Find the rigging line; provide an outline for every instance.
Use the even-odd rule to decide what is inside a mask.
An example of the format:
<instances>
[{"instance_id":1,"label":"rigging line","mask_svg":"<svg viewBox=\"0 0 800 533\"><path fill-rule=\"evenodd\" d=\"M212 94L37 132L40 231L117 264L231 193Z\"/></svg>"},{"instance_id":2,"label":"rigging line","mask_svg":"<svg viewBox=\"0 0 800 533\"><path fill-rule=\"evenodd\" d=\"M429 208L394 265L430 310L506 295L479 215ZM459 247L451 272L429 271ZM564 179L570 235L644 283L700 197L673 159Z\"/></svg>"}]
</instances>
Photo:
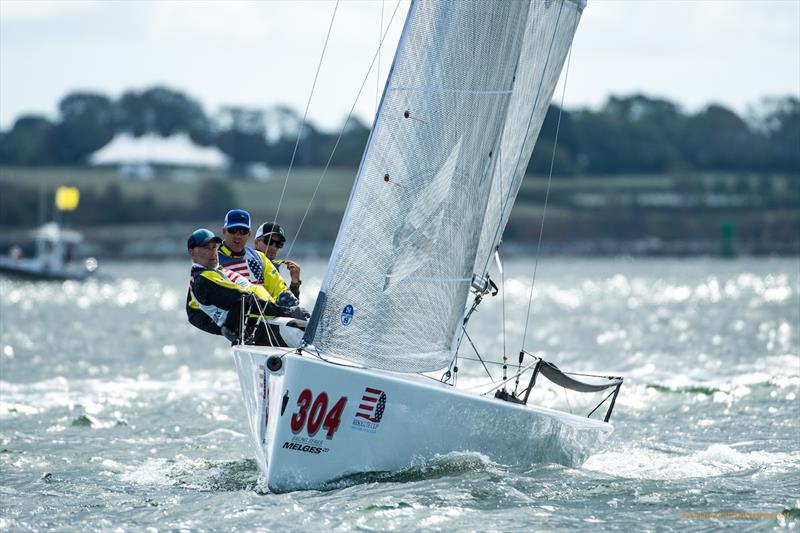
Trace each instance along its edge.
<instances>
[{"instance_id":1,"label":"rigging line","mask_svg":"<svg viewBox=\"0 0 800 533\"><path fill-rule=\"evenodd\" d=\"M342 127L321 175L318 181L292 240L285 256L290 257L291 252L298 237L322 182L326 176L334 155L356 106L361 94L363 91L376 60L380 52L380 47L375 54L364 78ZM398 0L394 10L383 35L381 43L385 40L400 5L401 0Z\"/></svg>"},{"instance_id":2,"label":"rigging line","mask_svg":"<svg viewBox=\"0 0 800 533\"><path fill-rule=\"evenodd\" d=\"M486 372L493 384L495 383L493 377L486 364L480 355L473 342L463 326L462 327L464 333L471 345L477 356L479 361L481 362ZM456 355L457 360L458 355Z\"/></svg>"},{"instance_id":3,"label":"rigging line","mask_svg":"<svg viewBox=\"0 0 800 533\"><path fill-rule=\"evenodd\" d=\"M461 355L458 357L464 360L479 362L483 362L485 364L498 365L502 365L502 363L501 362L493 361L484 361L481 359L477 358L473 358Z\"/></svg>"},{"instance_id":4,"label":"rigging line","mask_svg":"<svg viewBox=\"0 0 800 533\"><path fill-rule=\"evenodd\" d=\"M529 323L534 293L534 288L539 259L545 219L554 166L554 162L559 134L565 96L571 59L572 49L571 44L568 53L561 100L557 122L552 154L541 221L535 257L534 269L532 274L531 285L522 342L520 350L524 350ZM577 11L575 25L577 26Z\"/></svg>"},{"instance_id":5,"label":"rigging line","mask_svg":"<svg viewBox=\"0 0 800 533\"><path fill-rule=\"evenodd\" d=\"M605 403L614 393L613 391L612 391L601 400L595 408L591 411L589 413L586 418L590 418L593 413L597 411L597 409Z\"/></svg>"},{"instance_id":6,"label":"rigging line","mask_svg":"<svg viewBox=\"0 0 800 533\"><path fill-rule=\"evenodd\" d=\"M425 374L421 372L415 372L415 375L420 376L418 377L429 379L435 382L440 383L444 383L438 378L436 378Z\"/></svg>"},{"instance_id":7,"label":"rigging line","mask_svg":"<svg viewBox=\"0 0 800 533\"><path fill-rule=\"evenodd\" d=\"M501 383L494 384L495 386L491 388L487 391L481 394L484 396L498 389L506 384L507 382L516 377L516 375L513 375L506 380L499 382ZM472 390L488 385L486 384L477 385L472 387L468 387L461 390ZM528 371L535 363L535 362L525 366L522 370L521 373Z\"/></svg>"},{"instance_id":8,"label":"rigging line","mask_svg":"<svg viewBox=\"0 0 800 533\"><path fill-rule=\"evenodd\" d=\"M506 343L506 316L505 293L505 283L504 270L500 262L499 253L499 242L495 249L498 266L501 276L501 316L503 355L502 354L503 368L503 379L505 380L507 376L507 360L508 362ZM498 158L498 168L500 180L500 185L502 190L503 185L502 156ZM502 200L502 195L498 195L498 199L500 204L500 214L501 220L504 216L504 206Z\"/></svg>"},{"instance_id":9,"label":"rigging line","mask_svg":"<svg viewBox=\"0 0 800 533\"><path fill-rule=\"evenodd\" d=\"M347 368L366 369L366 367L349 361L345 362L336 361L332 359L324 357L318 349L315 354L306 349L305 351L316 357L322 361L334 365Z\"/></svg>"},{"instance_id":10,"label":"rigging line","mask_svg":"<svg viewBox=\"0 0 800 533\"><path fill-rule=\"evenodd\" d=\"M285 347L271 346L267 348L273 349L276 351L280 351L281 353L280 357L283 358L288 354L297 352L298 348L292 347Z\"/></svg>"},{"instance_id":11,"label":"rigging line","mask_svg":"<svg viewBox=\"0 0 800 533\"><path fill-rule=\"evenodd\" d=\"M376 111L375 115L377 118L377 113L379 108L380 102L380 74L381 46L383 31L384 12L385 4L385 0L381 0L381 14L379 32L379 43L378 48L379 52L377 65L376 76Z\"/></svg>"},{"instance_id":12,"label":"rigging line","mask_svg":"<svg viewBox=\"0 0 800 533\"><path fill-rule=\"evenodd\" d=\"M304 128L312 99L327 47L338 8L339 0L337 0L331 18L328 30L316 71L307 103L301 123L298 132L297 137L281 193L273 222L273 225L276 225L282 202L284 198L290 175Z\"/></svg>"},{"instance_id":13,"label":"rigging line","mask_svg":"<svg viewBox=\"0 0 800 533\"><path fill-rule=\"evenodd\" d=\"M618 377L610 376L606 376L594 374L589 374L573 372L563 372L564 374L569 375L585 376L588 377L601 378L610 380L614 380L621 379Z\"/></svg>"},{"instance_id":14,"label":"rigging line","mask_svg":"<svg viewBox=\"0 0 800 533\"><path fill-rule=\"evenodd\" d=\"M267 334L268 340L271 344L277 346L278 344L277 340L274 334L269 326L269 324L264 314L265 313L264 309L260 304L257 297L253 297L253 301L256 305L257 310L259 315L256 321L256 326L253 330L253 337L255 337L255 332L259 324L264 326Z\"/></svg>"}]
</instances>

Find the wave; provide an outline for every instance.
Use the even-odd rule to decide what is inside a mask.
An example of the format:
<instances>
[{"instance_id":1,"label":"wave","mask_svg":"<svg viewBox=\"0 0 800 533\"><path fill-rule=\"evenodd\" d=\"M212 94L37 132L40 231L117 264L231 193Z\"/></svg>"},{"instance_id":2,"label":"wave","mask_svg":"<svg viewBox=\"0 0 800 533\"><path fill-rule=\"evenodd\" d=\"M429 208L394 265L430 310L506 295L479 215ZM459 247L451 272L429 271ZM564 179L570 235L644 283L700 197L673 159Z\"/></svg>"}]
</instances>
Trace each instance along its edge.
<instances>
[{"instance_id":1,"label":"wave","mask_svg":"<svg viewBox=\"0 0 800 533\"><path fill-rule=\"evenodd\" d=\"M216 387L234 393L238 391L238 379L234 370L203 369L198 371L182 365L174 371L154 379L144 375L137 378L122 376L106 379L68 379L62 376L29 383L16 383L0 381L2 396L0 403L0 416L38 415L56 409L65 409L78 412L84 416L97 418L102 412L113 411L110 425L117 424L119 416L114 415L118 410L128 408L134 405L168 403L184 398L199 399L216 399L218 394ZM86 424L79 421L76 425L95 427L110 427L103 424Z\"/></svg>"},{"instance_id":2,"label":"wave","mask_svg":"<svg viewBox=\"0 0 800 533\"><path fill-rule=\"evenodd\" d=\"M712 444L706 449L683 455L676 451L665 452L651 449L633 448L616 451L601 452L590 457L583 466L583 470L601 473L620 478L656 480L673 480L695 478L704 478L744 472L767 471L775 472L796 470L800 468L800 452L787 453L759 451L741 452L726 444Z\"/></svg>"},{"instance_id":3,"label":"wave","mask_svg":"<svg viewBox=\"0 0 800 533\"><path fill-rule=\"evenodd\" d=\"M174 459L153 458L139 465L121 465L115 462L104 462L103 465L119 473L121 480L141 485L172 486L201 491L227 492L257 489L258 483L258 469L256 461L252 459L228 460L217 461L202 459L193 459L179 455Z\"/></svg>"},{"instance_id":4,"label":"wave","mask_svg":"<svg viewBox=\"0 0 800 533\"><path fill-rule=\"evenodd\" d=\"M338 489L360 484L373 483L406 483L436 479L467 474L485 474L491 479L499 480L503 478L505 470L502 466L493 462L485 455L475 452L453 452L443 455L439 455L427 460L422 460L411 466L401 470L350 474L328 482L323 486L323 490L329 490Z\"/></svg>"}]
</instances>

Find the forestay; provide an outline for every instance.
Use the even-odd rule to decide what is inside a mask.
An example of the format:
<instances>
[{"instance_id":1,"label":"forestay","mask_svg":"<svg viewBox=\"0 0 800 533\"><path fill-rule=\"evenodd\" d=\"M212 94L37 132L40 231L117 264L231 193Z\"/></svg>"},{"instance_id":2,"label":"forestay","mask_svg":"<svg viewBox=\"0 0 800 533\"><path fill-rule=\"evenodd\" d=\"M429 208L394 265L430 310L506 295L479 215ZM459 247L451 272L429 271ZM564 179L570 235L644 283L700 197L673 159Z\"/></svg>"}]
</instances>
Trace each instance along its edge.
<instances>
[{"instance_id":1,"label":"forestay","mask_svg":"<svg viewBox=\"0 0 800 533\"><path fill-rule=\"evenodd\" d=\"M436 370L449 364L452 341L461 323L473 272L483 273L485 258L501 234L554 89L582 7L570 0L537 0L530 2L483 2L437 0L412 3L362 163L360 168L305 340L322 350L370 367L406 372Z\"/></svg>"}]
</instances>

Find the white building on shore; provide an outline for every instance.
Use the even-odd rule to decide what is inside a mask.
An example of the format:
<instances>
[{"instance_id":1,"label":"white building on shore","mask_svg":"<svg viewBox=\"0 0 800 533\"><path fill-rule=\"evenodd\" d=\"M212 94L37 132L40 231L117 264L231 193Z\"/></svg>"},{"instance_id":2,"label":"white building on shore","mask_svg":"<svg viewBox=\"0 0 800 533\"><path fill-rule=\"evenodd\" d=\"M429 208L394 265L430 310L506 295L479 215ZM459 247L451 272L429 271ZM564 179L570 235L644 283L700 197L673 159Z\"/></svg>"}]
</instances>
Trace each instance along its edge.
<instances>
[{"instance_id":1,"label":"white building on shore","mask_svg":"<svg viewBox=\"0 0 800 533\"><path fill-rule=\"evenodd\" d=\"M222 170L229 166L229 158L217 148L201 146L193 142L187 134L181 133L166 137L150 134L139 137L135 137L127 133L120 133L103 147L89 156L89 163L94 166L115 166L121 174L136 179L153 179L160 175L165 175L173 179L186 181L195 179L195 170L205 169Z\"/></svg>"}]
</instances>

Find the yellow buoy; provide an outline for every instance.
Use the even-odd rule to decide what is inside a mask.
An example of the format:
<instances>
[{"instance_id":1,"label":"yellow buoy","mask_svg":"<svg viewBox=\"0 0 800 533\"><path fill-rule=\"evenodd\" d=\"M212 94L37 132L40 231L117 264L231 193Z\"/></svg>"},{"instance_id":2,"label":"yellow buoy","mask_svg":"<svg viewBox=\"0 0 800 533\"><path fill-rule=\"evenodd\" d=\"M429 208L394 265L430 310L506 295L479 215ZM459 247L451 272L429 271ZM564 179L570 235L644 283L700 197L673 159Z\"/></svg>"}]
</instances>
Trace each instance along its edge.
<instances>
[{"instance_id":1,"label":"yellow buoy","mask_svg":"<svg viewBox=\"0 0 800 533\"><path fill-rule=\"evenodd\" d=\"M73 211L78 205L80 196L79 191L76 187L61 186L57 188L55 201L57 209L61 211Z\"/></svg>"}]
</instances>

